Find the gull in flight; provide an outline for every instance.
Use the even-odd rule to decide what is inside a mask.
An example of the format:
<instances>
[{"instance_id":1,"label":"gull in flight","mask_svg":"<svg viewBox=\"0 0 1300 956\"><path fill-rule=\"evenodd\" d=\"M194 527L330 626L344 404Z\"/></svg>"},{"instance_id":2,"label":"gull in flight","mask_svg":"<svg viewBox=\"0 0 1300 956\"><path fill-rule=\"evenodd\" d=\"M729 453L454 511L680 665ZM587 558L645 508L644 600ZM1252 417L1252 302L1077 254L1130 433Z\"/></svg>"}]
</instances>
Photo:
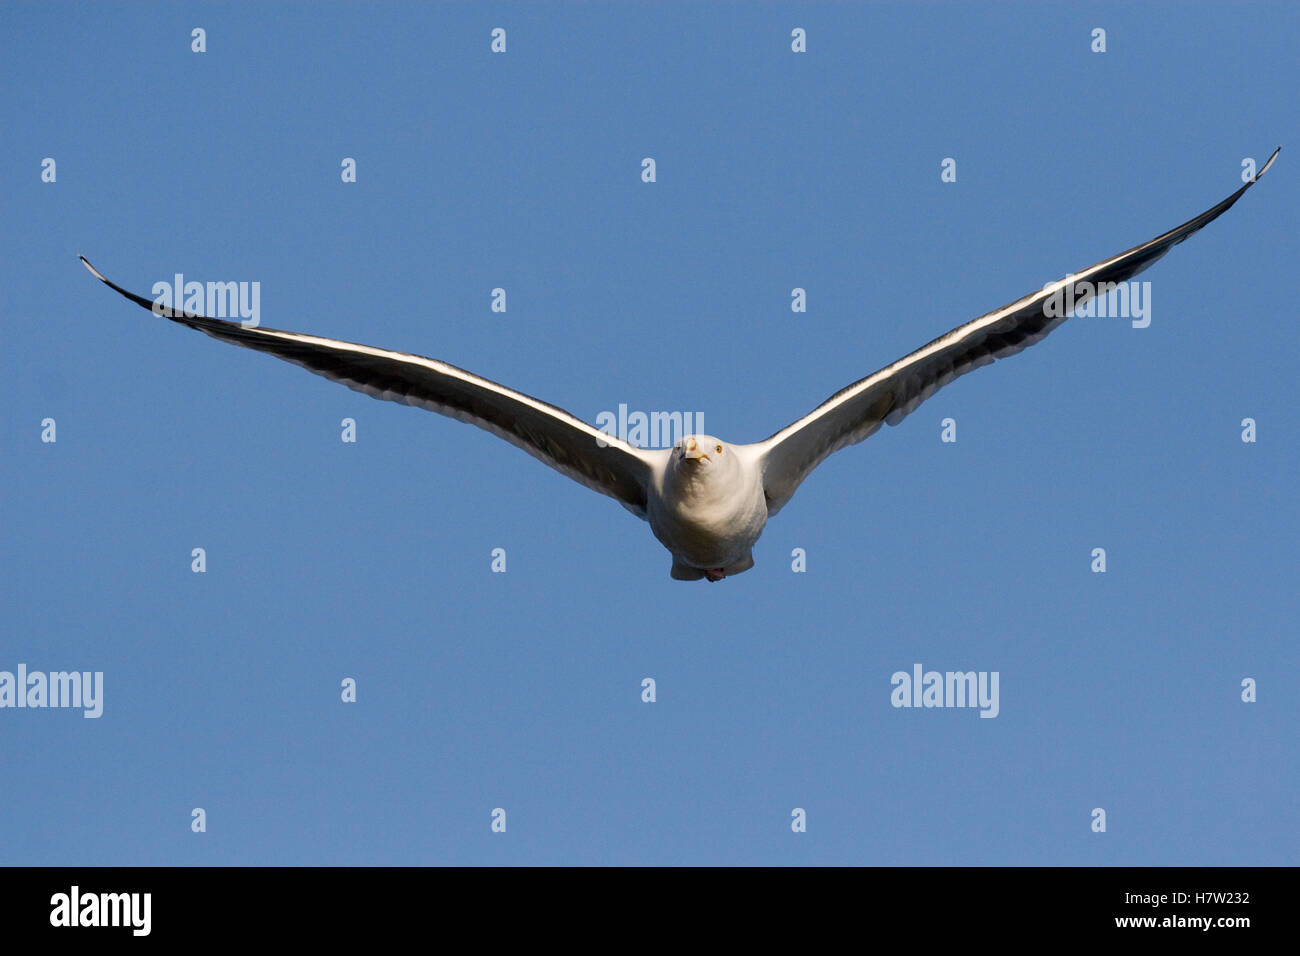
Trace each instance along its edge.
<instances>
[{"instance_id":1,"label":"gull in flight","mask_svg":"<svg viewBox=\"0 0 1300 956\"><path fill-rule=\"evenodd\" d=\"M958 327L899 360L835 393L813 411L757 444L732 444L704 434L687 436L670 449L642 449L599 430L559 408L435 359L353 343L211 318L180 309L164 308L111 282L81 256L82 263L107 286L146 309L225 342L268 353L375 398L421 407L485 429L584 485L613 499L649 523L653 533L672 555L672 579L718 581L753 567L752 548L767 523L791 498L801 483L829 454L870 437L884 424L896 425L938 389L969 371L1037 343L1066 319L1063 310L1044 307L1050 297L1064 289L1076 306L1085 303L1102 283L1121 283L1144 270L1174 247L1228 210L1275 161L1277 149L1257 175L1226 199L1182 225Z\"/></svg>"}]
</instances>

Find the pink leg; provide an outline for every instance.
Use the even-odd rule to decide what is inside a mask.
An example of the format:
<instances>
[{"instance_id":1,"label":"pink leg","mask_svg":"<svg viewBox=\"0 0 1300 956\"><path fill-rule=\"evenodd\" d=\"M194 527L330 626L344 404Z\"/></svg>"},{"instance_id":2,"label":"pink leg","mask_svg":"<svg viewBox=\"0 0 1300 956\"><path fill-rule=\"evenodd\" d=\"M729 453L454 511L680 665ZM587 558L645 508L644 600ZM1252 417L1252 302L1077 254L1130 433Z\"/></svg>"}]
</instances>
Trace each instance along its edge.
<instances>
[{"instance_id":1,"label":"pink leg","mask_svg":"<svg viewBox=\"0 0 1300 956\"><path fill-rule=\"evenodd\" d=\"M716 568L714 569L708 569L704 572L708 581L715 582L722 580L725 576L725 572L723 568Z\"/></svg>"}]
</instances>

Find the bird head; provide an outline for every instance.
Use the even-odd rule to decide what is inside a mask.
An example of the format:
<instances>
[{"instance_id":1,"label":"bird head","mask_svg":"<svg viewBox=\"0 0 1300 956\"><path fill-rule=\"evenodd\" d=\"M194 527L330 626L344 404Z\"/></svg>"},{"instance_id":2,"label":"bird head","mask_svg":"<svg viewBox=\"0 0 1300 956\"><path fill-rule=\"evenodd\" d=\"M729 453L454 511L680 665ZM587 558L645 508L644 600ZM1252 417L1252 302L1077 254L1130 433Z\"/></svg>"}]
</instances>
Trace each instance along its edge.
<instances>
[{"instance_id":1,"label":"bird head","mask_svg":"<svg viewBox=\"0 0 1300 956\"><path fill-rule=\"evenodd\" d=\"M729 474L738 466L733 452L720 440L712 436L702 435L692 435L685 437L675 445L672 454L673 467L677 474L695 481L710 481Z\"/></svg>"}]
</instances>

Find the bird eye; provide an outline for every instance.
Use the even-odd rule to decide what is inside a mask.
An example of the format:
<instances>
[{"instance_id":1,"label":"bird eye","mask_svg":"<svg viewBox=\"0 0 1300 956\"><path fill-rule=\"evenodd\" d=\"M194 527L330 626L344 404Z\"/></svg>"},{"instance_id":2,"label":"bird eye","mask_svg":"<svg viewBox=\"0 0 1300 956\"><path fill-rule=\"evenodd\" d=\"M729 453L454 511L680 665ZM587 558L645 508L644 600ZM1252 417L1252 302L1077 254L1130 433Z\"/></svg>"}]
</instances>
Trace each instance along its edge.
<instances>
[{"instance_id":1,"label":"bird eye","mask_svg":"<svg viewBox=\"0 0 1300 956\"><path fill-rule=\"evenodd\" d=\"M723 447L720 443L716 447L716 453L721 454L723 451Z\"/></svg>"}]
</instances>

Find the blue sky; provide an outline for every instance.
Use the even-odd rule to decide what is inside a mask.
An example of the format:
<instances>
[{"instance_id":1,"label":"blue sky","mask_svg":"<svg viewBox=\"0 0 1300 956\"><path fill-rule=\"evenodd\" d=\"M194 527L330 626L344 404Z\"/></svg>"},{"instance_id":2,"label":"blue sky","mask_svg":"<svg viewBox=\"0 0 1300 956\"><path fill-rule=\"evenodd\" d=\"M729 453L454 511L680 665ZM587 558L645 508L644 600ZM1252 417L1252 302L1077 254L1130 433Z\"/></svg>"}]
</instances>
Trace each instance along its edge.
<instances>
[{"instance_id":1,"label":"blue sky","mask_svg":"<svg viewBox=\"0 0 1300 956\"><path fill-rule=\"evenodd\" d=\"M1296 864L1297 837L1297 331L1291 286L1297 261L1300 8L1292 4L612 4L40 4L6 4L0 14L3 128L0 669L103 671L103 712L0 708L0 862L24 864ZM262 324L435 356L559 405L588 421L616 408L702 413L707 431L733 443L762 440L839 389L965 321L1187 220L1238 188L1244 156L1261 162L1281 144L1279 163L1234 209L1151 268L1152 325L1078 317L1026 352L950 384L904 422L828 459L762 535L753 571L715 585L670 581L670 557L638 519L482 431L418 410L375 401L285 364L153 319L92 280L76 254L140 294L170 277L260 282ZM891 707L892 674L924 669L999 672L1000 712ZM508 31L504 55L488 50L493 27ZM1107 30L1106 53L1089 51L1093 27ZM357 160L357 183L340 181L344 156ZM790 51L793 28L806 29L808 53ZM507 573L491 573L492 549L506 549ZM1242 679L1257 680L1258 702L1241 701ZM357 442L340 441L342 419L356 419ZM641 182L642 158L655 158L657 182Z\"/></svg>"}]
</instances>

